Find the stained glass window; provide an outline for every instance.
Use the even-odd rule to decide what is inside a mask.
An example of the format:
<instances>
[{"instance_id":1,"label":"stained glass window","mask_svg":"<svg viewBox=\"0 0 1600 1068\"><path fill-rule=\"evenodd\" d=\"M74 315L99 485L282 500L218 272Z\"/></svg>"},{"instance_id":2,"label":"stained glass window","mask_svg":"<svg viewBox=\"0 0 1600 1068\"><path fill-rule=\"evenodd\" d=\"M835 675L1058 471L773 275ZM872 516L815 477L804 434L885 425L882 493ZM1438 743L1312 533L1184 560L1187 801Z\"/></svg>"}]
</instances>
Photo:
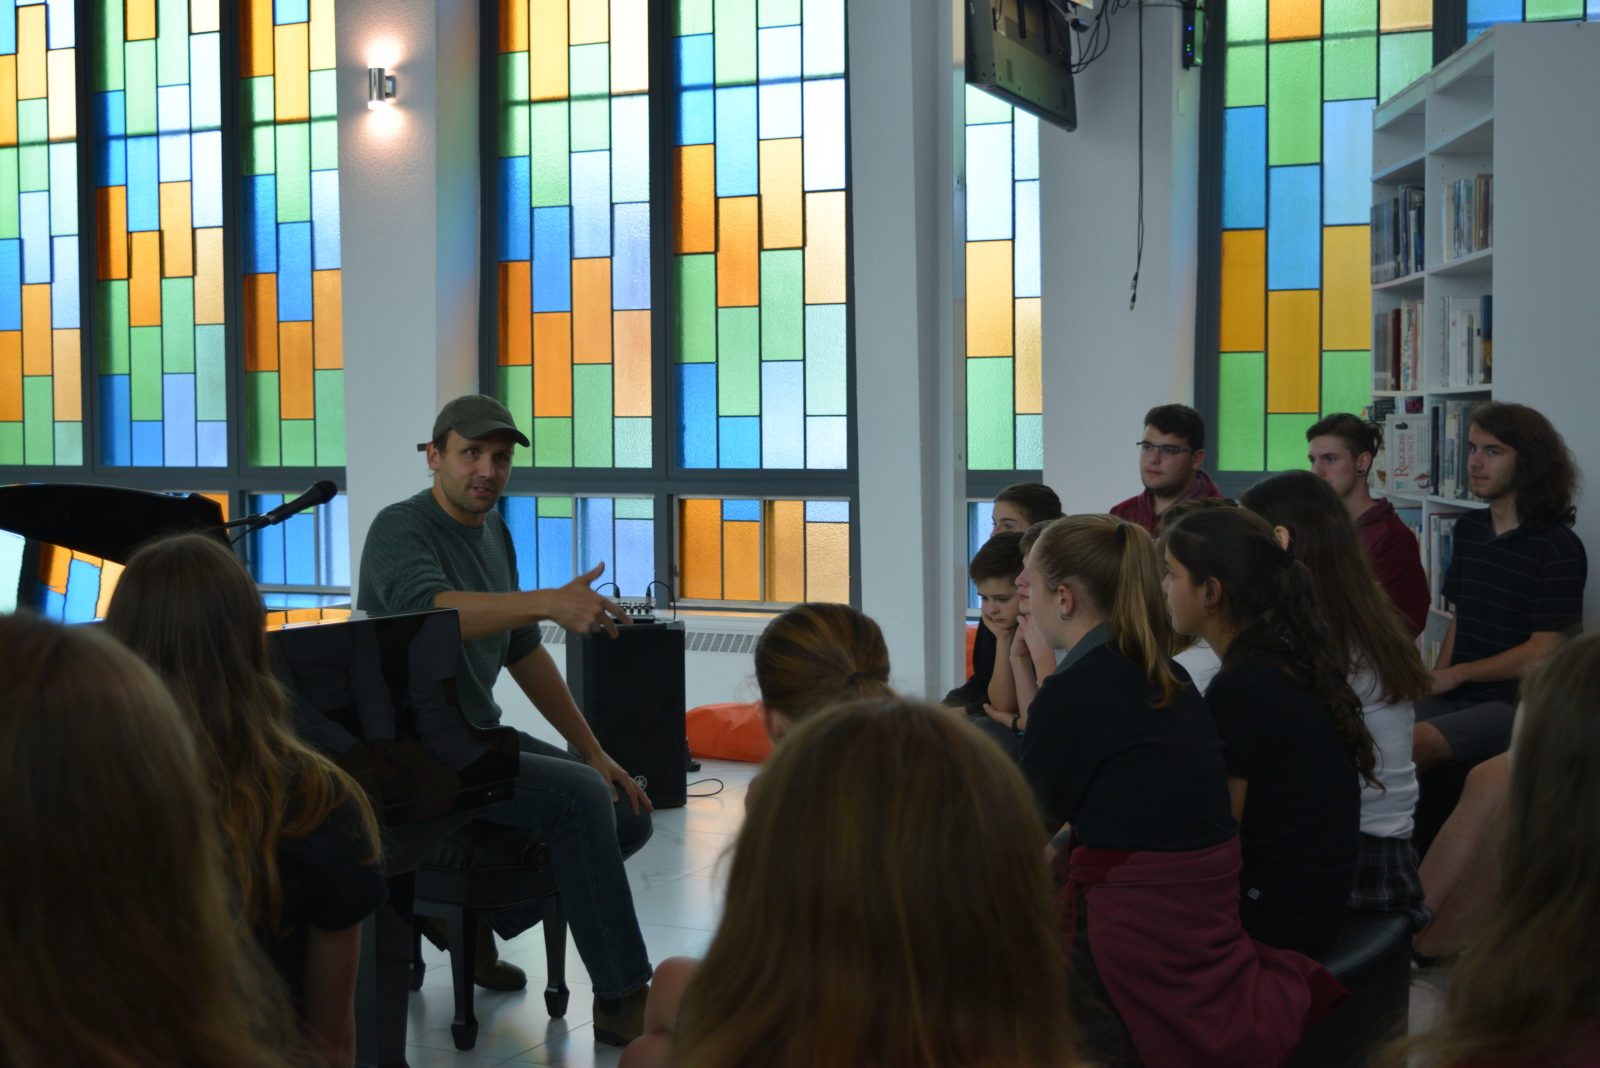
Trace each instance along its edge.
<instances>
[{"instance_id":1,"label":"stained glass window","mask_svg":"<svg viewBox=\"0 0 1600 1068\"><path fill-rule=\"evenodd\" d=\"M1432 4L1427 0L1231 0L1226 25L1220 348L1216 458L1221 470L1273 470L1305 466L1305 430L1326 411L1360 411L1370 391L1370 295L1371 113L1374 106L1430 69L1432 61Z\"/></svg>"},{"instance_id":2,"label":"stained glass window","mask_svg":"<svg viewBox=\"0 0 1600 1068\"><path fill-rule=\"evenodd\" d=\"M258 466L339 466L345 463L338 160L337 151L334 0L241 0L241 104L243 112L241 231L247 461ZM180 0L164 0L161 10L183 11Z\"/></svg>"},{"instance_id":3,"label":"stained glass window","mask_svg":"<svg viewBox=\"0 0 1600 1068\"><path fill-rule=\"evenodd\" d=\"M511 532L517 555L520 585L524 589L547 588L563 585L602 561L608 566L593 586L629 599L646 598L648 585L656 578L654 498L614 497L530 496L511 495L502 499L500 509Z\"/></svg>"},{"instance_id":4,"label":"stained glass window","mask_svg":"<svg viewBox=\"0 0 1600 1068\"><path fill-rule=\"evenodd\" d=\"M1038 120L969 85L965 97L966 251L966 349L967 467L973 471L1042 468L1042 408Z\"/></svg>"},{"instance_id":5,"label":"stained glass window","mask_svg":"<svg viewBox=\"0 0 1600 1068\"><path fill-rule=\"evenodd\" d=\"M96 284L101 463L114 466L222 466L228 463L224 292L220 40L217 3L148 2L95 4L95 189L98 230Z\"/></svg>"},{"instance_id":6,"label":"stained glass window","mask_svg":"<svg viewBox=\"0 0 1600 1068\"><path fill-rule=\"evenodd\" d=\"M847 465L846 157L844 4L841 0L676 0L673 8L675 92L675 367L678 403L674 430L679 462L686 468L844 469Z\"/></svg>"},{"instance_id":7,"label":"stained glass window","mask_svg":"<svg viewBox=\"0 0 1600 1068\"><path fill-rule=\"evenodd\" d=\"M77 34L72 3L0 5L0 465L77 465L83 463L83 443L79 289L76 54Z\"/></svg>"},{"instance_id":8,"label":"stained glass window","mask_svg":"<svg viewBox=\"0 0 1600 1068\"><path fill-rule=\"evenodd\" d=\"M969 564L978 551L988 541L993 525L993 500L985 499L967 502L967 560ZM969 576L967 580L967 607L969 611L975 612L981 607L975 585Z\"/></svg>"},{"instance_id":9,"label":"stained glass window","mask_svg":"<svg viewBox=\"0 0 1600 1068\"><path fill-rule=\"evenodd\" d=\"M649 69L647 0L500 0L498 162L498 357L501 397L523 426L532 426L532 448L518 452L516 464L544 467L638 468L652 466L652 381Z\"/></svg>"},{"instance_id":10,"label":"stained glass window","mask_svg":"<svg viewBox=\"0 0 1600 1068\"><path fill-rule=\"evenodd\" d=\"M10 531L0 530L0 614L14 612L18 607L22 590L22 580L26 539Z\"/></svg>"},{"instance_id":11,"label":"stained glass window","mask_svg":"<svg viewBox=\"0 0 1600 1068\"><path fill-rule=\"evenodd\" d=\"M347 498L340 494L325 504L297 513L281 523L252 532L247 539L247 562L256 581L264 587L328 587L348 589L351 584L350 571ZM298 493L249 494L247 505L249 515L264 513L294 498ZM335 598L345 604L349 604L349 594ZM312 595L300 593L302 601ZM280 597L276 604L288 604Z\"/></svg>"},{"instance_id":12,"label":"stained glass window","mask_svg":"<svg viewBox=\"0 0 1600 1068\"><path fill-rule=\"evenodd\" d=\"M847 501L686 498L678 501L680 598L701 601L798 603L804 601L848 602L850 598L850 505Z\"/></svg>"},{"instance_id":13,"label":"stained glass window","mask_svg":"<svg viewBox=\"0 0 1600 1068\"><path fill-rule=\"evenodd\" d=\"M1567 21L1600 21L1600 0L1467 0L1468 41L1474 38L1493 25L1506 22Z\"/></svg>"}]
</instances>

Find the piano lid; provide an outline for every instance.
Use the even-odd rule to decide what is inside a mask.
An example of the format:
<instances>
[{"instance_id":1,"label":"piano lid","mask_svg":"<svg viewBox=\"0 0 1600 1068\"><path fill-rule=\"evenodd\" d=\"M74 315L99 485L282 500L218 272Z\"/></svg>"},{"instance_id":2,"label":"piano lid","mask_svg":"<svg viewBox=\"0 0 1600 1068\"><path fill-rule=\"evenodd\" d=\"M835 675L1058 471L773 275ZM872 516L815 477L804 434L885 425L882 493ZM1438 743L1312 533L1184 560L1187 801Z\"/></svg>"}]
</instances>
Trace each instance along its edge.
<instances>
[{"instance_id":1,"label":"piano lid","mask_svg":"<svg viewBox=\"0 0 1600 1068\"><path fill-rule=\"evenodd\" d=\"M160 535L197 531L214 531L224 542L222 509L216 502L198 494L182 496L127 488L77 484L26 484L0 487L0 528L34 540L55 545L125 564L138 547Z\"/></svg>"}]
</instances>

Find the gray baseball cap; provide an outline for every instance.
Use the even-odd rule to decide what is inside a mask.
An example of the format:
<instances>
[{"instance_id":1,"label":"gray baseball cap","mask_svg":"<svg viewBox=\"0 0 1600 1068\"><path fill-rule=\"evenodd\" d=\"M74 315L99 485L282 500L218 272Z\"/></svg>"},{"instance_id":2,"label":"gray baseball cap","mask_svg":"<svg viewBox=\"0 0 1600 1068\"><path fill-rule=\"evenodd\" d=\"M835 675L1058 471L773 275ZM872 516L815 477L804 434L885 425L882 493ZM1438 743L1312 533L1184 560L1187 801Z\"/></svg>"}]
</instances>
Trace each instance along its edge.
<instances>
[{"instance_id":1,"label":"gray baseball cap","mask_svg":"<svg viewBox=\"0 0 1600 1068\"><path fill-rule=\"evenodd\" d=\"M517 442L527 448L530 444L529 439L516 427L513 417L507 408L494 398L480 394L471 394L458 397L446 403L437 416L430 441L436 441L452 429L465 438L479 439L500 431L509 431ZM419 444L419 451L427 447Z\"/></svg>"}]
</instances>

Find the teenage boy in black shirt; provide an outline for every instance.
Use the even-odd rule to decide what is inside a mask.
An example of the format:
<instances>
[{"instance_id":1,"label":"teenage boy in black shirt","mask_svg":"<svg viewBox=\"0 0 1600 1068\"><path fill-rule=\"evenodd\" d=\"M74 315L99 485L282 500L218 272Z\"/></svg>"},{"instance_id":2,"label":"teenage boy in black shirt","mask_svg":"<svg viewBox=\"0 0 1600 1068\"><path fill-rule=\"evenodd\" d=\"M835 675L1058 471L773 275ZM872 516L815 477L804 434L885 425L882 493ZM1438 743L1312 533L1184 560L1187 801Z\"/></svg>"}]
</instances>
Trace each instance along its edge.
<instances>
[{"instance_id":1,"label":"teenage boy in black shirt","mask_svg":"<svg viewBox=\"0 0 1600 1068\"><path fill-rule=\"evenodd\" d=\"M1521 404L1489 403L1474 409L1469 423L1468 470L1472 491L1490 503L1488 508L1462 515L1455 527L1451 562L1441 590L1456 611L1434 669L1434 696L1417 704L1413 758L1420 772L1449 761L1479 762L1508 749L1519 678L1529 666L1547 657L1580 624L1587 565L1584 547L1572 529L1577 468L1562 438L1543 415Z\"/></svg>"}]
</instances>

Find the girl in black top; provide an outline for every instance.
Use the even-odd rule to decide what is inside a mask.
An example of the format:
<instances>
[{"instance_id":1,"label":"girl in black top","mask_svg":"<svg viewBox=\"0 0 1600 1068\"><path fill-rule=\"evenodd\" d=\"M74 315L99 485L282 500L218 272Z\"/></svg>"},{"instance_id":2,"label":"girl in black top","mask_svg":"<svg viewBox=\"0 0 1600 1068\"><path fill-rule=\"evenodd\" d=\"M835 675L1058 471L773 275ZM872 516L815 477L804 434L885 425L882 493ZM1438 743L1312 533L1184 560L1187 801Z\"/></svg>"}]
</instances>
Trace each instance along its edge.
<instances>
[{"instance_id":1,"label":"girl in black top","mask_svg":"<svg viewBox=\"0 0 1600 1068\"><path fill-rule=\"evenodd\" d=\"M1176 630L1204 638L1222 658L1222 668L1205 694L1225 746L1233 816L1239 821L1243 856L1241 914L1246 931L1262 942L1315 956L1329 948L1354 885L1358 855L1361 781L1374 782L1374 745L1361 716L1360 704L1314 610L1311 576L1260 517L1241 509L1211 509L1185 516L1164 535L1165 590Z\"/></svg>"}]
</instances>

